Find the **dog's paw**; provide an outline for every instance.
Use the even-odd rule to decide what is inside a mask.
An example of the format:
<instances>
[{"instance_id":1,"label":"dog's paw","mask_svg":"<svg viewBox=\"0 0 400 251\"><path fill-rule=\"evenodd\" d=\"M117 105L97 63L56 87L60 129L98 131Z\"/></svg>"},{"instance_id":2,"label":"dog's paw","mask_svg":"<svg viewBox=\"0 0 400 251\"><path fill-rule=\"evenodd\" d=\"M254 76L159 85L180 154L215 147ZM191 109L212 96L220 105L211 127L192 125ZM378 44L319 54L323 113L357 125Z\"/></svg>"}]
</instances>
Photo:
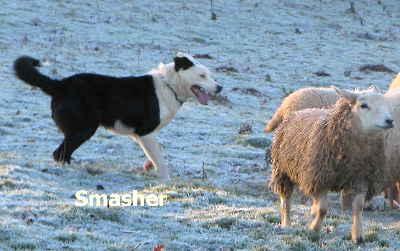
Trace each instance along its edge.
<instances>
[{"instance_id":1,"label":"dog's paw","mask_svg":"<svg viewBox=\"0 0 400 251\"><path fill-rule=\"evenodd\" d=\"M57 162L61 162L61 155L60 151L57 151L57 150L53 152L53 159Z\"/></svg>"},{"instance_id":2,"label":"dog's paw","mask_svg":"<svg viewBox=\"0 0 400 251\"><path fill-rule=\"evenodd\" d=\"M149 160L147 160L143 165L144 172L145 171L150 171L154 169L154 164Z\"/></svg>"},{"instance_id":3,"label":"dog's paw","mask_svg":"<svg viewBox=\"0 0 400 251\"><path fill-rule=\"evenodd\" d=\"M62 152L64 151L61 151L57 150L53 152L53 159L57 162L61 162L59 163L66 164L64 163L70 164L71 162L71 157L69 156L64 156L66 155Z\"/></svg>"}]
</instances>

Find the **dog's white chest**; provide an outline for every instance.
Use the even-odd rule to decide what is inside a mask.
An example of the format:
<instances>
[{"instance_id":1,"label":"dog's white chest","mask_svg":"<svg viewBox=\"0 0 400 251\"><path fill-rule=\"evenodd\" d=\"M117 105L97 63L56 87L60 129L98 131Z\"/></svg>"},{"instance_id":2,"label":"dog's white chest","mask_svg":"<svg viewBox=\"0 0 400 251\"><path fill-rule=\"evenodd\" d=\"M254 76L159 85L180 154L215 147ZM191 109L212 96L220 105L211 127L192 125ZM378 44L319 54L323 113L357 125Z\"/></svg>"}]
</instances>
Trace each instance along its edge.
<instances>
[{"instance_id":1,"label":"dog's white chest","mask_svg":"<svg viewBox=\"0 0 400 251\"><path fill-rule=\"evenodd\" d=\"M158 130L162 128L172 121L180 107L173 94L167 87L163 86L164 87L156 86L156 92L159 103L160 113L160 123L156 130Z\"/></svg>"},{"instance_id":2,"label":"dog's white chest","mask_svg":"<svg viewBox=\"0 0 400 251\"><path fill-rule=\"evenodd\" d=\"M157 129L160 129L167 125L167 124L171 122L171 120L175 117L177 109L175 111L175 109L171 111L168 106L161 106L160 109L160 124Z\"/></svg>"}]
</instances>

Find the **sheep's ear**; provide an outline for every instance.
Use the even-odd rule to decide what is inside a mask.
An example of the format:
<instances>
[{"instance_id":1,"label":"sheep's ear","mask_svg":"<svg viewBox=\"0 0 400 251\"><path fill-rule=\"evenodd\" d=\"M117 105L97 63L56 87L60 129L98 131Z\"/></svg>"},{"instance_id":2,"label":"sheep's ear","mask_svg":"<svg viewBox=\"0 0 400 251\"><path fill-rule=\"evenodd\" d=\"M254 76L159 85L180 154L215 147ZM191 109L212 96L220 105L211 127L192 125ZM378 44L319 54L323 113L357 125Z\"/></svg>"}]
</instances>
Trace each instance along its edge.
<instances>
[{"instance_id":1,"label":"sheep's ear","mask_svg":"<svg viewBox=\"0 0 400 251\"><path fill-rule=\"evenodd\" d=\"M185 70L193 66L194 66L194 64L187 55L183 54L185 53L178 52L176 57L174 59L175 71L177 72L182 69Z\"/></svg>"},{"instance_id":2,"label":"sheep's ear","mask_svg":"<svg viewBox=\"0 0 400 251\"><path fill-rule=\"evenodd\" d=\"M356 102L357 100L358 95L356 93L343 89L338 88L334 86L332 86L332 87L339 96L344 98L348 100L352 104Z\"/></svg>"}]
</instances>

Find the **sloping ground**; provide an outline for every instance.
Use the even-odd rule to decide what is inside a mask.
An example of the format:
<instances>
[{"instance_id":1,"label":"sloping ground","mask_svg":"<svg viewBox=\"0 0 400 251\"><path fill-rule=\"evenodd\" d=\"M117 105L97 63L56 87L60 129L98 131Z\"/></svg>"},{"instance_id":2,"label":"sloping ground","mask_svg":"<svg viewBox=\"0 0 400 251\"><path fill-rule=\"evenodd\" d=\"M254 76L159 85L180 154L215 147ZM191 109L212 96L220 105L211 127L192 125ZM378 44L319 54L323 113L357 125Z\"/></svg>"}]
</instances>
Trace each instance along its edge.
<instances>
[{"instance_id":1,"label":"sloping ground","mask_svg":"<svg viewBox=\"0 0 400 251\"><path fill-rule=\"evenodd\" d=\"M21 0L17 1L0 1L0 83L0 250L24 249L51 250L149 250L159 244L165 245L167 250L218 250L222 248L238 250L304 250L313 249L342 250L346 249L377 250L383 248L400 249L400 212L392 210L365 212L366 245L358 247L349 242L350 215L341 213L336 195L332 195L328 216L320 236L305 230L309 220L308 207L297 203L293 208L293 228L280 229L277 198L266 190L270 169L264 159L270 136L263 136L263 127L283 98L292 91L307 86L328 86L333 84L345 88L366 88L372 83L385 90L395 74L388 72L359 72L360 67L371 64L382 64L396 72L400 71L399 57L400 6L396 0L356 2L353 10L349 1L281 0L262 1L242 0L223 1L215 0L211 11L209 1L182 1L172 0L150 1L82 1ZM112 134L102 129L74 154L75 164L63 167L55 164L50 156L62 139L50 117L49 98L37 89L33 90L15 79L11 70L12 60L24 54L44 59L49 63L40 70L57 78L79 72L94 72L119 76L141 74L163 62L169 62L178 50L207 56L199 60L215 72L216 79L224 85L223 102L202 106L193 102L185 104L174 121L159 136L168 156L173 178L172 186L159 185L153 174L139 172L137 168L145 161L143 153L129 138ZM74 194L79 190L101 193L127 193L133 190L149 193L166 193L169 197L168 205L160 207L99 208L74 206Z\"/></svg>"}]
</instances>

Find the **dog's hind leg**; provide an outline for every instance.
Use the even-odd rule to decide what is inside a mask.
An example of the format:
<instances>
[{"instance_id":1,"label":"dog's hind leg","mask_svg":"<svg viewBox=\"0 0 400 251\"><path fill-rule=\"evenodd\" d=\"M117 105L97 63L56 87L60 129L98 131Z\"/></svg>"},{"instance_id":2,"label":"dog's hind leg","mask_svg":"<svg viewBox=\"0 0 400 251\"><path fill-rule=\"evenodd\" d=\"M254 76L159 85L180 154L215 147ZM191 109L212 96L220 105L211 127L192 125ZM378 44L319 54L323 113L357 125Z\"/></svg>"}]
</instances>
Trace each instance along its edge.
<instances>
[{"instance_id":1,"label":"dog's hind leg","mask_svg":"<svg viewBox=\"0 0 400 251\"><path fill-rule=\"evenodd\" d=\"M137 136L133 137L135 141L137 141L139 145L140 145L148 159L149 159L158 170L158 174L162 181L167 182L171 179L170 178L168 171L168 167L162 154L162 150L154 134L148 134L150 135L142 136Z\"/></svg>"},{"instance_id":2,"label":"dog's hind leg","mask_svg":"<svg viewBox=\"0 0 400 251\"><path fill-rule=\"evenodd\" d=\"M72 134L65 135L64 141L60 145L54 152L53 155L55 161L60 162L66 163L70 164L72 153L81 145L93 135L97 129L97 127L93 128L91 128Z\"/></svg>"},{"instance_id":3,"label":"dog's hind leg","mask_svg":"<svg viewBox=\"0 0 400 251\"><path fill-rule=\"evenodd\" d=\"M52 98L52 117L58 128L64 133L64 139L61 145L54 151L53 156L55 161L65 163L70 163L72 153L95 133L99 125L99 116L94 108L87 105L87 104L77 97L67 96L63 97Z\"/></svg>"}]
</instances>

